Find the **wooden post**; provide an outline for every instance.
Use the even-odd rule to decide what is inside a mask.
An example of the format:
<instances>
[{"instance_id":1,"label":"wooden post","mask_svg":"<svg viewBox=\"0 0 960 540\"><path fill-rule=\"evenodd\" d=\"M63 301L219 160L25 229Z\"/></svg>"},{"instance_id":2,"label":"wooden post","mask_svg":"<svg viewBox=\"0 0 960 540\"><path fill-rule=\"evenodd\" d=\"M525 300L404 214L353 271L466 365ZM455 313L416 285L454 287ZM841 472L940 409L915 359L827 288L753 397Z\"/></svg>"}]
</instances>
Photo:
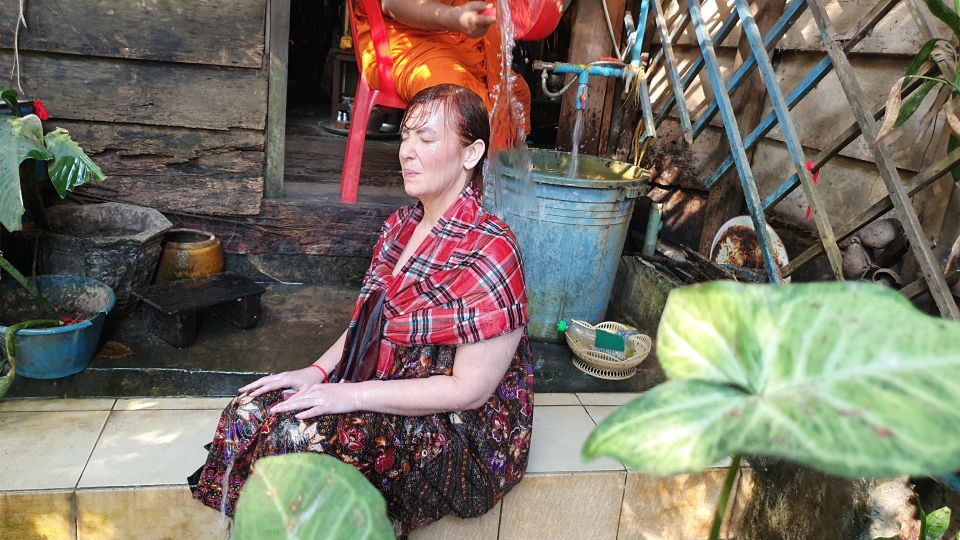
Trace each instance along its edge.
<instances>
[{"instance_id":1,"label":"wooden post","mask_svg":"<svg viewBox=\"0 0 960 540\"><path fill-rule=\"evenodd\" d=\"M574 20L568 57L568 63L587 63L595 61L604 56L611 56L612 46L603 11L600 1L606 1L615 34L618 38L622 31L625 0L596 0L579 2L575 6ZM599 155L601 134L605 124L609 125L607 106L608 79L601 77L591 77L587 105L583 112L583 129L580 147L580 153ZM557 146L564 151L570 151L575 115L576 93L575 88L564 94L561 106L561 112L557 138Z\"/></svg>"},{"instance_id":2,"label":"wooden post","mask_svg":"<svg viewBox=\"0 0 960 540\"><path fill-rule=\"evenodd\" d=\"M287 100L288 56L289 30L290 26L290 0L270 0L268 6L266 39L268 50L267 58L268 66L268 98L265 150L266 161L264 175L265 180L264 195L268 198L283 198L286 110Z\"/></svg>"},{"instance_id":3,"label":"wooden post","mask_svg":"<svg viewBox=\"0 0 960 540\"><path fill-rule=\"evenodd\" d=\"M712 241L722 224L741 213L744 203L744 196L734 168L710 190L704 210L705 218L700 240L699 252L708 257ZM744 137L754 129L761 119L766 98L766 89L758 69L754 70L742 87L732 99L737 118L741 127L741 136ZM766 35L784 11L786 0L768 0L759 4L758 10L754 17L762 35ZM737 65L742 64L752 54L747 39L741 35L736 61ZM721 147L708 163L716 163L717 158L723 159L730 151L725 147ZM752 163L754 149L748 149L748 157ZM703 169L708 170L715 168L710 166Z\"/></svg>"}]
</instances>

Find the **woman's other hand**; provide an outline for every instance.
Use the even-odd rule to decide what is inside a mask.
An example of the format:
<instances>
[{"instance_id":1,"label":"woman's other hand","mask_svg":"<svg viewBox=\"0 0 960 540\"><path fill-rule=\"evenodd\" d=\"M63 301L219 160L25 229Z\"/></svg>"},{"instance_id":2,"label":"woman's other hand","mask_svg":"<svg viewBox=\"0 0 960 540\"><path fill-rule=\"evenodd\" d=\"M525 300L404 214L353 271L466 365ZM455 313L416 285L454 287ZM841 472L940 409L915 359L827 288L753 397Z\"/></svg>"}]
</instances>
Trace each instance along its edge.
<instances>
[{"instance_id":1,"label":"woman's other hand","mask_svg":"<svg viewBox=\"0 0 960 540\"><path fill-rule=\"evenodd\" d=\"M483 1L471 1L457 7L456 19L459 31L474 38L479 38L484 36L487 32L489 27L496 22L496 18L488 14L494 5Z\"/></svg>"},{"instance_id":2,"label":"woman's other hand","mask_svg":"<svg viewBox=\"0 0 960 540\"><path fill-rule=\"evenodd\" d=\"M323 373L318 369L307 367L302 369L284 372L263 377L239 389L241 395L247 394L251 397L255 397L267 392L280 389L293 389L299 391L323 381Z\"/></svg>"},{"instance_id":3,"label":"woman's other hand","mask_svg":"<svg viewBox=\"0 0 960 540\"><path fill-rule=\"evenodd\" d=\"M360 410L359 395L356 391L357 384L343 383L345 384L315 384L305 387L295 394L270 409L273 414L296 411L302 411L295 416L299 419L304 419L322 415L347 413Z\"/></svg>"}]
</instances>

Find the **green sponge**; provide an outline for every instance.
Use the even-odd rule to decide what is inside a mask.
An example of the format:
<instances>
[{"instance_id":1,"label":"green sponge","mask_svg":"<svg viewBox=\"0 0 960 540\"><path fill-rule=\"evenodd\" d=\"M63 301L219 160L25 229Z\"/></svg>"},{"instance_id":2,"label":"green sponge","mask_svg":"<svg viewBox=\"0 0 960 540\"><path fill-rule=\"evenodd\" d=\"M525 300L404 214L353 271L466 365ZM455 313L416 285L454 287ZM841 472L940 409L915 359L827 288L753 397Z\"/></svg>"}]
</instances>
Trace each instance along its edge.
<instances>
[{"instance_id":1,"label":"green sponge","mask_svg":"<svg viewBox=\"0 0 960 540\"><path fill-rule=\"evenodd\" d=\"M594 344L594 348L600 350L609 350L613 351L624 352L625 348L624 338L619 335L605 331L600 329L596 329Z\"/></svg>"}]
</instances>

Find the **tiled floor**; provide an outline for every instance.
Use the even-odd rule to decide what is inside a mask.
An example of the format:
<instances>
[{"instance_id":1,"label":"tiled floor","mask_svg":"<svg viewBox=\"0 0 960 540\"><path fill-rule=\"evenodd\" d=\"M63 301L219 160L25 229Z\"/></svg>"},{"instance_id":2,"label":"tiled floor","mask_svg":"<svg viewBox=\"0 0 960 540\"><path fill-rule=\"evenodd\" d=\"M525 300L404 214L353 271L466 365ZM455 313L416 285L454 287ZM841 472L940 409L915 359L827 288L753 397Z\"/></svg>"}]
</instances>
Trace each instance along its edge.
<instances>
[{"instance_id":1,"label":"tiled floor","mask_svg":"<svg viewBox=\"0 0 960 540\"><path fill-rule=\"evenodd\" d=\"M201 464L206 454L202 446L210 440L226 398L151 398L147 399L25 400L0 402L0 462L5 463L5 474L0 475L0 531L10 527L22 533L17 538L124 538L133 530L138 538L164 538L177 531L176 538L204 537L223 527L218 514L190 501L184 479ZM666 538L671 535L644 536L636 530L624 530L624 522L649 528L640 517L650 510L645 505L627 504L624 492L657 491L660 481L632 472L616 461L604 458L585 463L579 455L584 441L599 421L636 395L612 394L537 394L528 476L500 505L480 519L462 520L450 517L414 533L414 538ZM708 489L692 489L701 498L717 481L709 470L703 480ZM658 501L659 507L672 509L683 501Z\"/></svg>"}]
</instances>

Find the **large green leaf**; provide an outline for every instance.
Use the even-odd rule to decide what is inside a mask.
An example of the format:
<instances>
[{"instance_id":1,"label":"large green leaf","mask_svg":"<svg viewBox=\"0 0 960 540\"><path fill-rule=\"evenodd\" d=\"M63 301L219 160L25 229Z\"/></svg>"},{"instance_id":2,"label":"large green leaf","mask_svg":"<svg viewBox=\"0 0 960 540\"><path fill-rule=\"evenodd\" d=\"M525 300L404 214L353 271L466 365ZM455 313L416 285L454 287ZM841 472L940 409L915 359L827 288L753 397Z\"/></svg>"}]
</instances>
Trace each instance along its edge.
<instances>
[{"instance_id":1,"label":"large green leaf","mask_svg":"<svg viewBox=\"0 0 960 540\"><path fill-rule=\"evenodd\" d=\"M44 146L43 134L40 120L33 114L21 118L9 116L0 116L0 225L10 231L20 230L22 214L24 210L20 184L19 166L24 160L30 158L44 160L50 159L51 155Z\"/></svg>"},{"instance_id":2,"label":"large green leaf","mask_svg":"<svg viewBox=\"0 0 960 540\"><path fill-rule=\"evenodd\" d=\"M665 475L702 470L725 457L738 454L768 455L801 462L833 474L852 477L939 474L960 469L960 437L946 436L960 431L960 324L924 315L891 289L864 283L818 283L783 286L714 282L674 290L668 299L658 332L657 355L670 381L649 391L608 417L591 435L584 448L585 457L612 456L640 470Z\"/></svg>"},{"instance_id":3,"label":"large green leaf","mask_svg":"<svg viewBox=\"0 0 960 540\"><path fill-rule=\"evenodd\" d=\"M258 461L254 472L242 490L238 503L232 537L236 540L282 539L394 539L393 530L386 513L386 503L377 489L354 467L330 456L306 453L263 458Z\"/></svg>"},{"instance_id":4,"label":"large green leaf","mask_svg":"<svg viewBox=\"0 0 960 540\"><path fill-rule=\"evenodd\" d=\"M106 178L101 170L70 137L68 132L60 127L45 136L46 146L53 156L52 161L48 163L48 174L57 191L61 198L65 197L66 193L89 181L101 182Z\"/></svg>"}]
</instances>

